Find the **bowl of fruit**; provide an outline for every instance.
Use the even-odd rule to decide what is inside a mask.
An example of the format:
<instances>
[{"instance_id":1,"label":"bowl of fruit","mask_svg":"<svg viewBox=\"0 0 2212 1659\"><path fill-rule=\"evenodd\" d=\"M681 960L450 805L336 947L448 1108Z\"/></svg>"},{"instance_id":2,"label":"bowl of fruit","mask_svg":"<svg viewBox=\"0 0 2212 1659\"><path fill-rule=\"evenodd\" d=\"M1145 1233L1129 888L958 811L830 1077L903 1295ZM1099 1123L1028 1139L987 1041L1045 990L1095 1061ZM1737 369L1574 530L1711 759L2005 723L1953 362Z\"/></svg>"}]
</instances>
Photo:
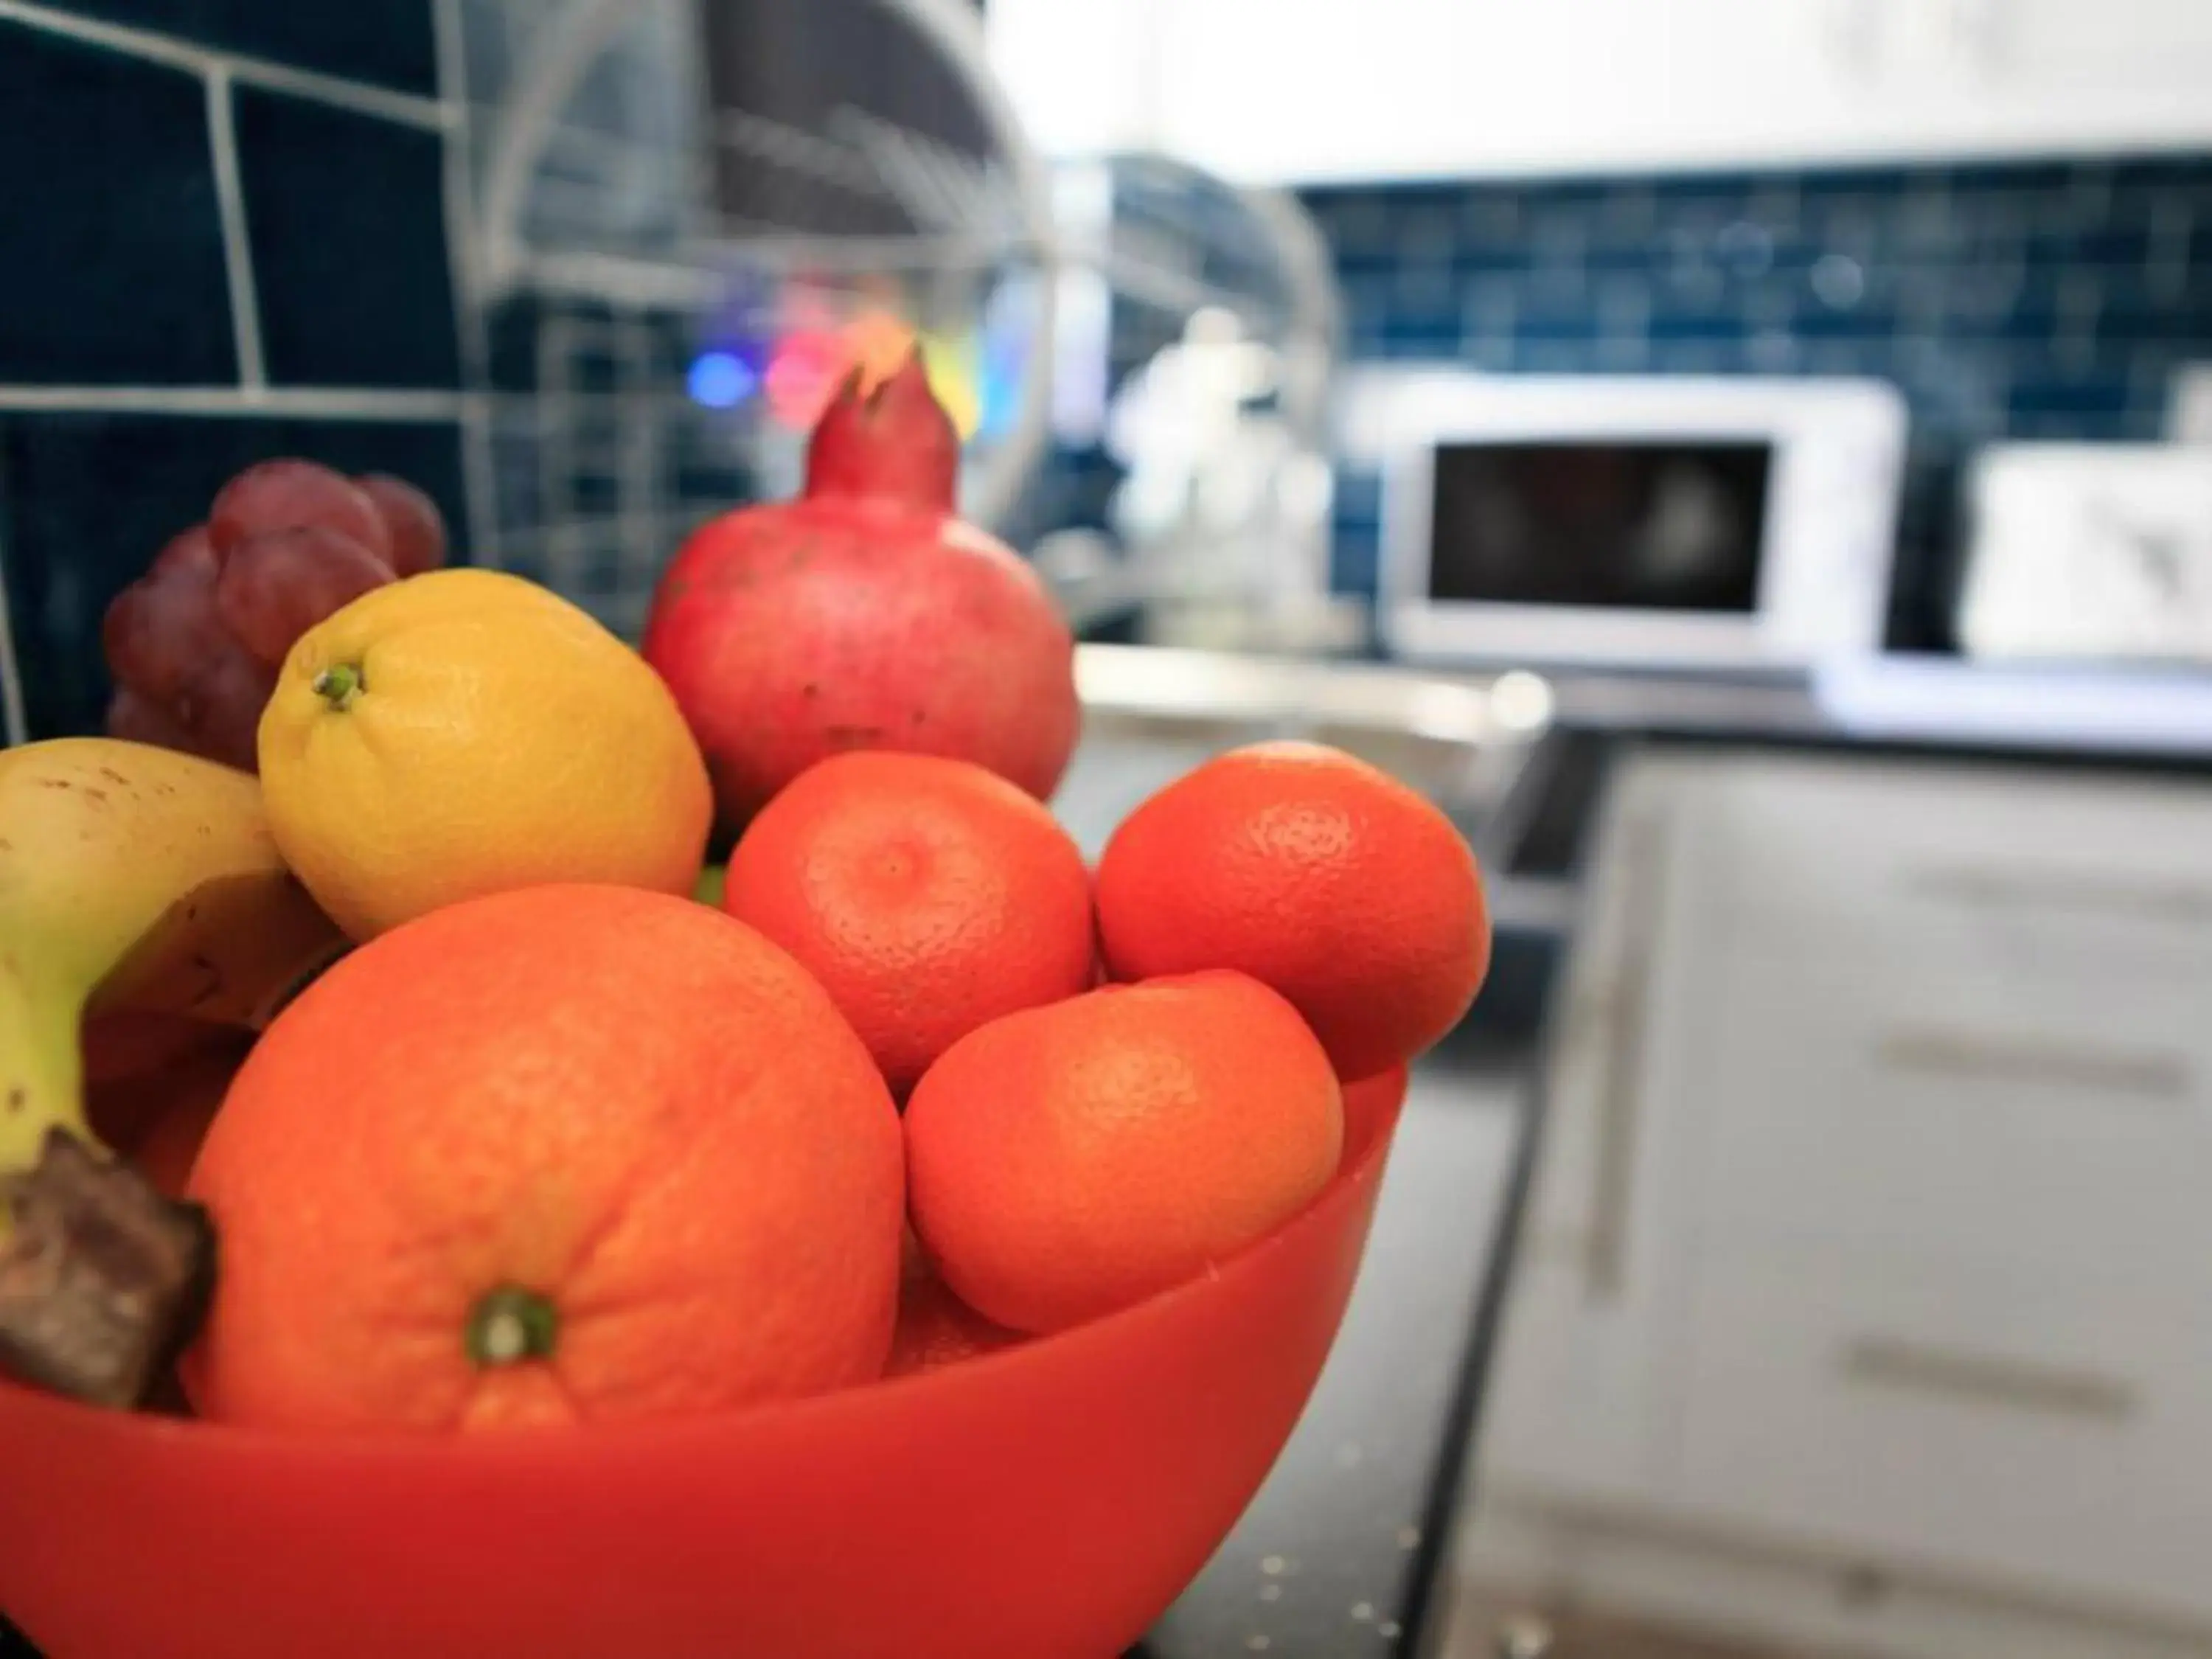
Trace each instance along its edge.
<instances>
[{"instance_id":1,"label":"bowl of fruit","mask_svg":"<svg viewBox=\"0 0 2212 1659\"><path fill-rule=\"evenodd\" d=\"M1353 1279L1395 1108L1383 1097L1358 1125L1344 1170L1309 1210L1213 1274L1081 1328L800 1402L667 1424L459 1439L270 1433L92 1409L0 1383L0 1602L52 1659L297 1659L297 1656L651 1656L716 1659L738 1653L961 1659L992 1653L1109 1659L1134 1640L1199 1570L1266 1474L1317 1374ZM952 1314L913 1319L921 1345L947 1352L973 1340Z\"/></svg>"},{"instance_id":2,"label":"bowl of fruit","mask_svg":"<svg viewBox=\"0 0 2212 1659\"><path fill-rule=\"evenodd\" d=\"M1489 931L1474 854L1425 795L1342 750L1303 741L1230 745L1161 782L1088 857L1048 805L1083 721L1068 631L1025 565L951 514L951 437L913 364L874 386L849 383L817 430L807 495L705 526L671 563L641 650L532 583L423 557L402 574L381 496L343 538L377 563L321 591L288 574L223 640L257 666L249 755L181 670L161 682L124 604L120 731L0 752L0 1605L53 1659L377 1655L1107 1658L1133 1643L1205 1564L1279 1456L1326 1358L1355 1279L1412 1058L1463 1015L1486 969ZM253 514L227 516L148 580L220 621L233 573L331 526L332 480L282 493L264 475Z\"/></svg>"}]
</instances>

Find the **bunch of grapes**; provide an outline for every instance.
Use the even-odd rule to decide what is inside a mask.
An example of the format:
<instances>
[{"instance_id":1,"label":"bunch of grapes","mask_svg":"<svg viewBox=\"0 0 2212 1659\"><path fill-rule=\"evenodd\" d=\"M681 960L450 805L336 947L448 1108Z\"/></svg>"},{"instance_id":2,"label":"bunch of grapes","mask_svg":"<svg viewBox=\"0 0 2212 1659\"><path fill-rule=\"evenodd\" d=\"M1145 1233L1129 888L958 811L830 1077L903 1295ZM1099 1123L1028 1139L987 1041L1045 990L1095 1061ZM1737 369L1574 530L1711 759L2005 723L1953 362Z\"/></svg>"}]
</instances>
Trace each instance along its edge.
<instances>
[{"instance_id":1,"label":"bunch of grapes","mask_svg":"<svg viewBox=\"0 0 2212 1659\"><path fill-rule=\"evenodd\" d=\"M116 689L106 721L111 735L202 755L248 770L256 769L256 729L283 659L301 635L365 591L442 564L447 554L447 529L436 505L419 489L396 477L373 474L354 478L303 459L262 462L236 475L216 494L205 522L181 533L162 549L146 574L116 597L103 619L103 647Z\"/></svg>"}]
</instances>

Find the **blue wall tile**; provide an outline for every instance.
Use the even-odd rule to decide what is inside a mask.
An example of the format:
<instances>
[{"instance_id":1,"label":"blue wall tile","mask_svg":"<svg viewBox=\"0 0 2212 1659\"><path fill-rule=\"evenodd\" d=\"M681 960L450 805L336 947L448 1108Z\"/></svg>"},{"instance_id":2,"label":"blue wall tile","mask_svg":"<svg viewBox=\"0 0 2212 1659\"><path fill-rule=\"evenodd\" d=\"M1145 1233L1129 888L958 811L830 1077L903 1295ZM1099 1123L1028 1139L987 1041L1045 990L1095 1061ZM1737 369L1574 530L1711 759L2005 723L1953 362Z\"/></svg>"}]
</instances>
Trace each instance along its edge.
<instances>
[{"instance_id":1,"label":"blue wall tile","mask_svg":"<svg viewBox=\"0 0 2212 1659\"><path fill-rule=\"evenodd\" d=\"M0 549L33 738L97 730L109 691L98 638L100 618L112 594L137 576L167 539L201 520L215 492L231 474L253 461L281 455L302 455L349 471L385 471L409 478L438 501L458 544L466 528L459 434L452 424L161 416L13 414L0 416Z\"/></svg>"},{"instance_id":2,"label":"blue wall tile","mask_svg":"<svg viewBox=\"0 0 2212 1659\"><path fill-rule=\"evenodd\" d=\"M69 0L68 9L288 65L428 95L437 89L432 0Z\"/></svg>"},{"instance_id":3,"label":"blue wall tile","mask_svg":"<svg viewBox=\"0 0 2212 1659\"><path fill-rule=\"evenodd\" d=\"M455 315L444 220L442 141L437 134L315 102L240 87L235 94L240 160L269 377L274 384L385 387L453 387L459 377Z\"/></svg>"},{"instance_id":4,"label":"blue wall tile","mask_svg":"<svg viewBox=\"0 0 2212 1659\"><path fill-rule=\"evenodd\" d=\"M485 375L490 386L503 392L530 392L537 389L540 333L546 309L536 294L524 292L509 295L489 310L485 319L486 343Z\"/></svg>"},{"instance_id":5,"label":"blue wall tile","mask_svg":"<svg viewBox=\"0 0 2212 1659\"><path fill-rule=\"evenodd\" d=\"M2212 354L2212 155L2140 159L1824 169L1804 172L1328 188L1306 194L1346 287L1348 349L1355 359L1443 358L1502 372L1867 374L1893 380L1911 404L1915 428L1889 633L1899 647L1943 648L1960 525L1958 481L1968 451L1996 438L2142 440L2158 434L2173 369ZM1372 590L1375 535L1359 479L1340 480L1335 581L1346 592ZM1452 304L1432 273L1448 270Z\"/></svg>"},{"instance_id":6,"label":"blue wall tile","mask_svg":"<svg viewBox=\"0 0 2212 1659\"><path fill-rule=\"evenodd\" d=\"M162 385L227 382L236 372L204 90L198 78L12 24L0 23L0 226L5 226L5 263L0 263L0 382Z\"/></svg>"}]
</instances>

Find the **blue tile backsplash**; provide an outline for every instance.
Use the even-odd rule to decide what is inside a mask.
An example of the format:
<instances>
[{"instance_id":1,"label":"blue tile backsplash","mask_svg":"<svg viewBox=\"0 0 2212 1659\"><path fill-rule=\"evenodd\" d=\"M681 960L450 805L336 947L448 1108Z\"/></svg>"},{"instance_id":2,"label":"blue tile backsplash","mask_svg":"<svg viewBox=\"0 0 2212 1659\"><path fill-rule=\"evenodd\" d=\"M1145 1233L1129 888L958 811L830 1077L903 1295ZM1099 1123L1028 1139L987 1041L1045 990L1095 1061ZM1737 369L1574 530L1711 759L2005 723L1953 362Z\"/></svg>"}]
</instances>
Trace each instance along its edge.
<instances>
[{"instance_id":1,"label":"blue tile backsplash","mask_svg":"<svg viewBox=\"0 0 2212 1659\"><path fill-rule=\"evenodd\" d=\"M203 516L214 491L236 470L271 455L301 455L352 473L386 471L412 480L432 495L453 526L466 523L459 448L447 423L43 413L0 416L0 522L8 535L10 610L30 728L40 733L94 729L108 692L97 643L98 621L110 595L135 578L168 538Z\"/></svg>"},{"instance_id":2,"label":"blue tile backsplash","mask_svg":"<svg viewBox=\"0 0 2212 1659\"><path fill-rule=\"evenodd\" d=\"M417 0L77 0L70 9L76 13L298 69L427 96L437 90L432 9Z\"/></svg>"},{"instance_id":3,"label":"blue tile backsplash","mask_svg":"<svg viewBox=\"0 0 2212 1659\"><path fill-rule=\"evenodd\" d=\"M32 736L95 728L106 700L97 632L106 602L240 465L283 452L405 473L441 500L465 557L471 507L494 555L617 612L681 513L751 495L756 483L741 453L704 422L676 421L657 439L614 413L629 390L675 386L699 341L685 319L634 307L617 319L579 301L487 295L468 329L458 319L447 187L469 112L439 73L437 0L8 0L0 40L0 703ZM2212 356L2212 154L2140 158L1322 188L1304 197L1334 252L1354 362L1445 358L1498 372L1876 375L1895 381L1910 401L1915 426L1888 637L1905 649L1948 648L1963 462L1994 438L2148 439L2160 433L2177 368ZM1120 469L1100 448L1054 453L1012 534L1103 521ZM1336 586L1373 591L1378 488L1371 476L1339 477ZM1110 330L1115 381L1182 331L1179 306L1117 295ZM1233 245L1210 249L1197 276L1237 289L1271 280ZM1173 240L1181 213L1213 210L1169 175L1146 220ZM660 498L624 495L623 467L642 454Z\"/></svg>"},{"instance_id":4,"label":"blue tile backsplash","mask_svg":"<svg viewBox=\"0 0 2212 1659\"><path fill-rule=\"evenodd\" d=\"M13 24L0 23L0 224L5 224L6 265L0 277L0 382L161 385L230 381L237 374L210 141L206 94L200 77Z\"/></svg>"},{"instance_id":5,"label":"blue tile backsplash","mask_svg":"<svg viewBox=\"0 0 2212 1659\"><path fill-rule=\"evenodd\" d=\"M446 146L460 129L438 93L432 0L349 0L345 5L280 5L273 0L24 0L0 24L0 204L9 252L0 273L0 563L14 661L1 701L32 737L98 728L107 696L98 633L106 605L171 536L198 520L223 479L251 461L287 453L410 477L437 499L459 540L469 525L463 465L464 376L445 220Z\"/></svg>"},{"instance_id":6,"label":"blue tile backsplash","mask_svg":"<svg viewBox=\"0 0 2212 1659\"><path fill-rule=\"evenodd\" d=\"M440 136L361 112L279 93L240 88L236 110L240 165L269 380L277 385L424 387L454 387L459 374L443 204L443 145Z\"/></svg>"},{"instance_id":7,"label":"blue tile backsplash","mask_svg":"<svg viewBox=\"0 0 2212 1659\"><path fill-rule=\"evenodd\" d=\"M1331 245L1344 290L1349 355L1356 360L1450 358L1499 372L1880 375L1898 383L1911 404L1915 434L1889 638L1899 648L1946 648L1954 586L1959 465L1971 447L1996 438L2140 440L2160 434L2176 368L2212 356L2212 156L1316 190L1304 198ZM1336 586L1346 592L1373 591L1377 493L1371 477L1340 480Z\"/></svg>"}]
</instances>

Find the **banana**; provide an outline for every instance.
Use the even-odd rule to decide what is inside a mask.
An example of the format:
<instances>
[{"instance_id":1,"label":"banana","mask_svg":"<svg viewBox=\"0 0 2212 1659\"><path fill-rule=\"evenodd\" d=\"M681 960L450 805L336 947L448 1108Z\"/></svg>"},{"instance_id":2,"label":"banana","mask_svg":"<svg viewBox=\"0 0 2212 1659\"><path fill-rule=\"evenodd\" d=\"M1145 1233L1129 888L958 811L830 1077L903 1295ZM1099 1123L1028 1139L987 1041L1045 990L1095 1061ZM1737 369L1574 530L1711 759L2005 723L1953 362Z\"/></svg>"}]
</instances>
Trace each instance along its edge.
<instances>
[{"instance_id":1,"label":"banana","mask_svg":"<svg viewBox=\"0 0 2212 1659\"><path fill-rule=\"evenodd\" d=\"M266 827L257 781L248 774L175 751L106 738L63 738L0 751L0 1170L33 1163L49 1125L90 1138L82 1113L80 1028L86 1013L130 1011L259 1027L295 990L343 949L343 939L285 867Z\"/></svg>"},{"instance_id":2,"label":"banana","mask_svg":"<svg viewBox=\"0 0 2212 1659\"><path fill-rule=\"evenodd\" d=\"M177 1333L133 1328L190 1320L188 1285L161 1284L167 1300L116 1322L118 1285L135 1296L149 1291L132 1274L173 1281L179 1268L161 1260L165 1241L177 1243L130 1173L100 1155L84 1111L81 1030L88 1014L149 1013L258 1028L346 945L283 864L267 829L257 781L247 774L174 751L108 738L61 738L0 751L0 1355L27 1376L108 1403L131 1403ZM88 1340L99 1354L75 1361L42 1352L68 1340L55 1322L70 1295L94 1302L105 1296L107 1327ZM96 1220L102 1243L137 1237L151 1255L88 1263L87 1242ZM205 1220L187 1217L199 1244L189 1277L205 1279Z\"/></svg>"}]
</instances>

